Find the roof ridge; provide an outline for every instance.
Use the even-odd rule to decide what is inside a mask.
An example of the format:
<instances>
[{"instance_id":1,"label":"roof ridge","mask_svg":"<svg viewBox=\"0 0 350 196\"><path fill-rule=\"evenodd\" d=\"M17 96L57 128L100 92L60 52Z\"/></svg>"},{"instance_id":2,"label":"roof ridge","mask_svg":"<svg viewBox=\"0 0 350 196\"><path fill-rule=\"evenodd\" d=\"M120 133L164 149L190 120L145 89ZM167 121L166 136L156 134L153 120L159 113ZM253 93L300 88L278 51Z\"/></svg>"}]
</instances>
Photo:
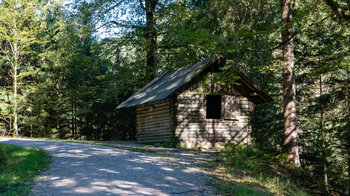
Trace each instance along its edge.
<instances>
[{"instance_id":1,"label":"roof ridge","mask_svg":"<svg viewBox=\"0 0 350 196\"><path fill-rule=\"evenodd\" d=\"M226 60L223 56L219 55L217 56L213 56L198 63L186 66L180 68L172 69L165 71L146 85L141 89L119 105L116 109L127 107L131 107L144 104L151 103L158 101L163 100L173 95L179 89L190 81L210 65L212 65L215 61L219 64L225 64ZM240 71L236 69L237 74L246 85L259 94L259 97L267 102L273 100L269 96L260 89L257 85L253 83Z\"/></svg>"}]
</instances>

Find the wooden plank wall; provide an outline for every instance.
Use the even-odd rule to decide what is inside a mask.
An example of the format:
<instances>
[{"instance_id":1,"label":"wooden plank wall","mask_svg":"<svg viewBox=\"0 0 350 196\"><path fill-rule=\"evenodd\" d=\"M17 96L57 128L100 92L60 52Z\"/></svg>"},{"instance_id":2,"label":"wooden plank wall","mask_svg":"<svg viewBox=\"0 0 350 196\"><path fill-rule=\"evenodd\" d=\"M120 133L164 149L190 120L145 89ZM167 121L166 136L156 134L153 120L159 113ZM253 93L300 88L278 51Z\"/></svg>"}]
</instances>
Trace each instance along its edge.
<instances>
[{"instance_id":1,"label":"wooden plank wall","mask_svg":"<svg viewBox=\"0 0 350 196\"><path fill-rule=\"evenodd\" d=\"M199 147L197 146L208 147L222 145L226 143L250 143L251 123L251 113L253 109L253 103L249 101L246 97L239 96L240 102L240 116L235 120L215 119L206 119L206 112L205 101L206 93L202 93L190 91L185 91L177 96L177 111L176 115L177 125L175 131L175 136L181 143L185 143L189 147Z\"/></svg>"},{"instance_id":2,"label":"wooden plank wall","mask_svg":"<svg viewBox=\"0 0 350 196\"><path fill-rule=\"evenodd\" d=\"M226 144L227 143L250 143L251 139L251 118L253 110L253 103L239 93L236 88L243 88L239 86L234 86L229 84L217 82L213 73L216 70L208 68L190 82L183 86L180 90L167 100L151 104L144 105L136 107L136 119L137 139L141 142L165 142L178 141L187 145L187 147L208 147ZM227 98L239 99L239 114L225 116L237 116L237 119L224 119L224 114L221 119L206 119L206 112L205 99L208 94L222 95L222 97L233 96ZM224 101L222 103L222 110L225 106Z\"/></svg>"},{"instance_id":3,"label":"wooden plank wall","mask_svg":"<svg viewBox=\"0 0 350 196\"><path fill-rule=\"evenodd\" d=\"M136 118L137 140L140 142L150 143L165 142L169 142L171 138L172 134L170 130L171 125L170 110L170 100L139 106L136 109Z\"/></svg>"}]
</instances>

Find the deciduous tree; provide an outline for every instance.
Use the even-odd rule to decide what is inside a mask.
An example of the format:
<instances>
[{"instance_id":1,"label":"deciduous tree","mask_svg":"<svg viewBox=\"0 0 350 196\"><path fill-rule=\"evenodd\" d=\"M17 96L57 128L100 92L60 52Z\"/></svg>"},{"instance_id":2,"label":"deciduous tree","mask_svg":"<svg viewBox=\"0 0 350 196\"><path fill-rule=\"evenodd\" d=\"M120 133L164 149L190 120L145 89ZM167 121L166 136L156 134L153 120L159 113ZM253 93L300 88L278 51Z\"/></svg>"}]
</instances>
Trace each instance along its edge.
<instances>
[{"instance_id":1,"label":"deciduous tree","mask_svg":"<svg viewBox=\"0 0 350 196\"><path fill-rule=\"evenodd\" d=\"M48 7L38 1L30 0L5 0L0 2L0 40L1 58L5 59L11 66L12 87L13 113L14 120L13 121L13 126L16 137L18 137L18 106L20 99L23 99L19 93L24 84L20 85L19 86L22 75L27 75L34 71L34 70L30 68L29 60L33 52L33 45L42 43L44 41L39 39L39 35L44 27L45 28L43 21L45 17L45 11Z\"/></svg>"}]
</instances>

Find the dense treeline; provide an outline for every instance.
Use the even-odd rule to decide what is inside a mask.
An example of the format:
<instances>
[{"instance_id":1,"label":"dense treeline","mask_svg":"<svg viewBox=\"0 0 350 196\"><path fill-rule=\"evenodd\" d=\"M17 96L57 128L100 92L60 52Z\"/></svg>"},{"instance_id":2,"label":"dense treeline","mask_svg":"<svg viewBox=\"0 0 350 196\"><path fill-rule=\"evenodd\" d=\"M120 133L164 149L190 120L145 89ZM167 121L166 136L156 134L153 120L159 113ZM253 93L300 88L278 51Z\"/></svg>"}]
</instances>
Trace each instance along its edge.
<instances>
[{"instance_id":1,"label":"dense treeline","mask_svg":"<svg viewBox=\"0 0 350 196\"><path fill-rule=\"evenodd\" d=\"M130 139L135 138L133 109L117 111L115 107L164 70L180 67L196 62L215 54L222 54L230 61L230 65L241 70L263 90L273 97L274 102L257 107L254 116L253 135L257 144L274 151L284 157L283 108L282 66L283 60L281 29L286 23L282 23L280 2L267 0L252 1L240 0L210 0L204 1L182 0L148 0L112 1L108 0L68 1L2 0L0 4L0 73L0 134L39 137L69 138L95 140ZM296 90L296 106L298 138L301 166L320 185L324 188L324 193L349 194L350 184L350 58L349 2L344 1L308 1L293 1L293 18L285 28L290 28L295 48L294 54Z\"/></svg>"}]
</instances>

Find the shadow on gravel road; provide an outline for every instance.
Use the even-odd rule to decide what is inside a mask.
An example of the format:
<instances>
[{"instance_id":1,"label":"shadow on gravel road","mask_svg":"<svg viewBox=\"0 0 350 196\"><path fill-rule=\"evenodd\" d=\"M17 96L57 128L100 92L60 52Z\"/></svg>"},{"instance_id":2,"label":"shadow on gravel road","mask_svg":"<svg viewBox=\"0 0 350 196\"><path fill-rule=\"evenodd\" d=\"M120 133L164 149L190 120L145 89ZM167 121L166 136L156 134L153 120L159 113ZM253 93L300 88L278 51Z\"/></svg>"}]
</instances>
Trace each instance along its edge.
<instances>
[{"instance_id":1,"label":"shadow on gravel road","mask_svg":"<svg viewBox=\"0 0 350 196\"><path fill-rule=\"evenodd\" d=\"M109 147L75 143L53 141L0 138L0 142L17 145L39 148L49 152L52 156L52 161L50 167L40 175L40 178L33 187L33 195L210 195L211 191L210 187L205 186L206 177L195 165L180 163L175 164L144 154L131 152L124 150Z\"/></svg>"}]
</instances>

